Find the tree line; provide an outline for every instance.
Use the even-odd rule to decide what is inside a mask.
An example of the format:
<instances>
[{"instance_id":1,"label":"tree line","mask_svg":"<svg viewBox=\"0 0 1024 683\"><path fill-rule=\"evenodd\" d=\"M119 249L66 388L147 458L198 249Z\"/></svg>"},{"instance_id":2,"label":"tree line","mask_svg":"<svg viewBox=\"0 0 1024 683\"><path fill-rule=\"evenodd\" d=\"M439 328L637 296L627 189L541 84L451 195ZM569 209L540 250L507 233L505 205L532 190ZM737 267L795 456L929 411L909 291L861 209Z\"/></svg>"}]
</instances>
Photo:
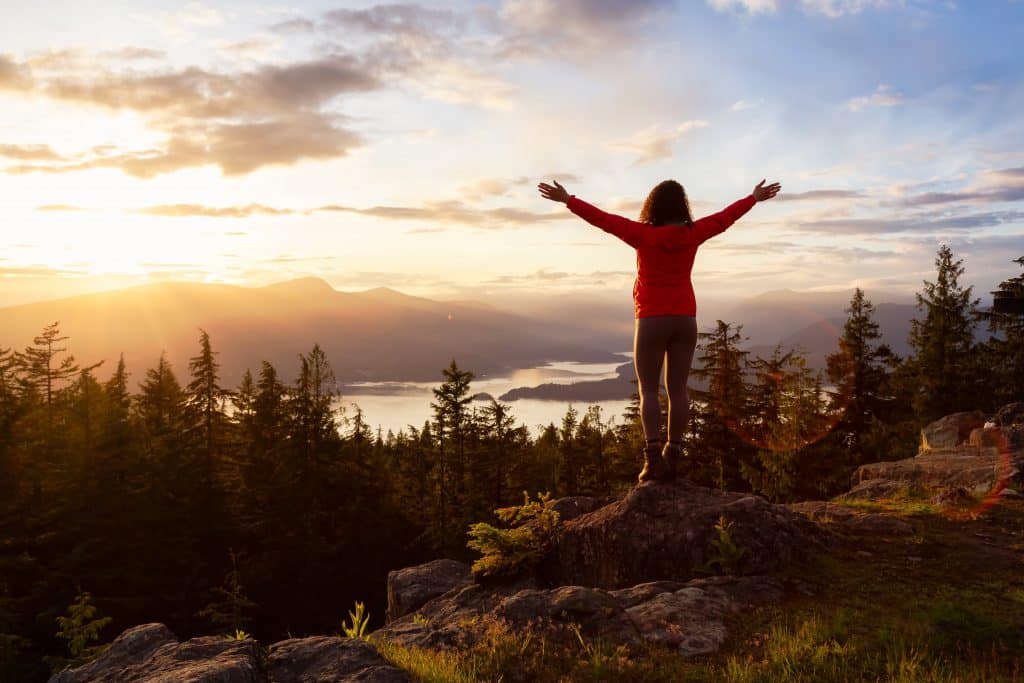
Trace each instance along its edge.
<instances>
[{"instance_id":1,"label":"tree line","mask_svg":"<svg viewBox=\"0 0 1024 683\"><path fill-rule=\"evenodd\" d=\"M180 636L246 629L263 639L337 631L345 608L365 598L375 620L380 622L387 571L441 556L469 559L465 535L471 522L493 521L493 510L522 501L522 491L612 497L636 483L642 437L636 396L622 416L606 416L599 406L569 407L560 423L546 425L535 436L517 422L509 404L473 401L473 374L452 361L433 392L432 415L422 426L375 434L358 406L342 412L331 364L318 345L298 357L296 380L286 383L267 361L246 373L237 387L222 386L217 352L205 330L183 375L162 356L135 381L122 358L107 381L95 378L98 364L80 364L55 322L20 351L0 347L0 681L45 679L44 655L64 655L73 631L99 632L101 621L81 622L65 615L100 613L106 639L134 623L162 621ZM989 411L1024 394L1024 315L980 310L971 288L962 285L963 266L944 245L937 254L935 281L925 281L909 340L913 354L901 359L882 342L873 306L862 289L855 290L835 352L817 372L800 350L777 348L768 357L755 357L746 349L741 325L720 321L700 334L694 374L704 389L696 391L681 473L696 484L757 493L777 501L825 497L845 489L854 468L864 462L913 455L917 431L925 423L951 412L979 408ZM1024 275L1003 281L999 290L1024 299Z\"/></svg>"}]
</instances>

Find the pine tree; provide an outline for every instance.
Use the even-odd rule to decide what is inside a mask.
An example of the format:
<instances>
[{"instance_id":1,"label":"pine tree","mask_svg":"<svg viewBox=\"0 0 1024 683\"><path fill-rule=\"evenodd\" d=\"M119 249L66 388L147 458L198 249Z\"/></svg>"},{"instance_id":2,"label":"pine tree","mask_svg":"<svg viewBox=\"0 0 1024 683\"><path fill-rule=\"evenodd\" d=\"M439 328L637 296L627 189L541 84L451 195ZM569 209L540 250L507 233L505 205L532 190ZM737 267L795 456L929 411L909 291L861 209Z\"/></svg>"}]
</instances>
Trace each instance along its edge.
<instances>
[{"instance_id":1,"label":"pine tree","mask_svg":"<svg viewBox=\"0 0 1024 683\"><path fill-rule=\"evenodd\" d=\"M67 352L67 348L58 345L71 337L60 335L59 322L54 322L44 328L43 333L33 338L33 345L16 355L24 381L41 392L45 401L48 424L52 425L53 406L55 395L64 383L77 376L82 370L76 362L74 356L69 354L58 361L59 355ZM98 367L98 363L87 369Z\"/></svg>"},{"instance_id":2,"label":"pine tree","mask_svg":"<svg viewBox=\"0 0 1024 683\"><path fill-rule=\"evenodd\" d=\"M750 393L751 419L747 425L759 447L754 461L741 463L741 472L754 491L775 500L793 500L808 492L816 492L831 488L833 473L842 471L842 464L822 460L821 453L810 447L827 432L827 418L820 374L807 367L805 354L797 350L783 351L778 345L769 358L756 357L748 365L754 371L755 381Z\"/></svg>"},{"instance_id":3,"label":"pine tree","mask_svg":"<svg viewBox=\"0 0 1024 683\"><path fill-rule=\"evenodd\" d=\"M464 497L465 471L465 439L468 422L468 407L472 400L470 384L474 378L473 372L459 370L454 358L449 367L442 370L444 380L440 386L432 390L436 399L430 404L435 414L435 437L438 441L439 481L438 487L440 519L440 546L442 550L453 547L462 548L461 530L458 537L449 540L448 511L460 511ZM458 518L458 529L466 528Z\"/></svg>"},{"instance_id":4,"label":"pine tree","mask_svg":"<svg viewBox=\"0 0 1024 683\"><path fill-rule=\"evenodd\" d=\"M826 358L828 380L834 385L831 410L843 413L833 432L837 444L849 452L851 465L859 465L870 454L865 452L865 443L872 430L876 429L883 413L891 413L894 407L887 387L888 381L887 364L893 360L893 355L888 346L879 343L881 336L879 327L874 318L875 309L860 288L856 288L849 305L842 335L839 339L839 350Z\"/></svg>"},{"instance_id":5,"label":"pine tree","mask_svg":"<svg viewBox=\"0 0 1024 683\"><path fill-rule=\"evenodd\" d=\"M199 455L199 481L209 504L213 493L216 466L221 455L221 445L225 439L224 428L227 421L223 406L230 393L219 385L219 364L216 360L217 353L213 351L208 333L200 328L200 353L189 361L191 379L186 390L185 410L189 433L194 436L194 445Z\"/></svg>"},{"instance_id":6,"label":"pine tree","mask_svg":"<svg viewBox=\"0 0 1024 683\"><path fill-rule=\"evenodd\" d=\"M926 424L945 415L963 410L974 409L977 398L971 391L971 373L975 370L972 358L978 299L972 297L973 287L963 288L958 281L964 272L962 259L954 261L953 254L948 245L942 245L938 251L935 263L937 271L935 282L924 281L924 291L916 295L918 311L924 314L923 319L913 318L908 342L914 353L912 374L914 382L912 404L919 423Z\"/></svg>"},{"instance_id":7,"label":"pine tree","mask_svg":"<svg viewBox=\"0 0 1024 683\"><path fill-rule=\"evenodd\" d=\"M988 400L983 407L992 409L1010 402L1024 400L1024 310L1021 306L1024 301L1024 255L1012 261L1022 268L1021 274L1001 282L993 294L997 303L985 316L989 331L995 333L983 347L983 366L987 369L988 389ZM1005 307L997 305L1003 301L1008 302Z\"/></svg>"},{"instance_id":8,"label":"pine tree","mask_svg":"<svg viewBox=\"0 0 1024 683\"><path fill-rule=\"evenodd\" d=\"M559 436L560 466L559 485L559 492L564 495L574 496L579 494L580 472L581 465L577 433L579 424L578 417L578 412L570 403L563 418Z\"/></svg>"},{"instance_id":9,"label":"pine tree","mask_svg":"<svg viewBox=\"0 0 1024 683\"><path fill-rule=\"evenodd\" d=\"M693 391L694 398L687 442L688 459L683 464L684 475L695 481L723 489L735 490L745 485L740 473L742 463L747 462L754 456L752 446L741 436L749 419L748 402L748 388L744 377L749 352L741 348L746 339L742 334L742 326L717 320L714 330L699 333L697 362L692 374L694 378L704 383L706 389Z\"/></svg>"}]
</instances>

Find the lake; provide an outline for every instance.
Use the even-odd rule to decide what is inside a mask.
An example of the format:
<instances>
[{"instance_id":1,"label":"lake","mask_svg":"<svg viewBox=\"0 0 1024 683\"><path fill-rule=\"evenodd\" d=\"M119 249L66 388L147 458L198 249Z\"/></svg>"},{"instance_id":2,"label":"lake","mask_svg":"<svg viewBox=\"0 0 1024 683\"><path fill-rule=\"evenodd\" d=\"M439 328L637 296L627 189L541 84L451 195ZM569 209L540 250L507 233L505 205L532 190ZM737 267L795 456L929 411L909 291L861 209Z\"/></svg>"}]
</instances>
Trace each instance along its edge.
<instances>
[{"instance_id":1,"label":"lake","mask_svg":"<svg viewBox=\"0 0 1024 683\"><path fill-rule=\"evenodd\" d=\"M442 384L441 372L437 382L364 382L344 385L338 405L351 417L352 411L351 404L356 403L364 413L364 418L375 432L379 426L385 434L390 430L396 433L411 424L418 429L434 417L430 405L434 398L432 390ZM609 363L555 362L532 368L517 370L508 375L476 377L471 384L471 393L487 393L496 398L514 388L550 383L570 384L578 381L608 379L616 377L615 368L631 359L631 352L625 352L621 360ZM549 422L559 425L569 405L568 401L558 400L520 399L509 403L517 425L525 424L535 437ZM614 418L616 423L622 423L621 415L629 403L627 399L592 402L601 407L604 421ZM591 403L573 403L582 414ZM471 405L481 409L487 401L474 401Z\"/></svg>"}]
</instances>

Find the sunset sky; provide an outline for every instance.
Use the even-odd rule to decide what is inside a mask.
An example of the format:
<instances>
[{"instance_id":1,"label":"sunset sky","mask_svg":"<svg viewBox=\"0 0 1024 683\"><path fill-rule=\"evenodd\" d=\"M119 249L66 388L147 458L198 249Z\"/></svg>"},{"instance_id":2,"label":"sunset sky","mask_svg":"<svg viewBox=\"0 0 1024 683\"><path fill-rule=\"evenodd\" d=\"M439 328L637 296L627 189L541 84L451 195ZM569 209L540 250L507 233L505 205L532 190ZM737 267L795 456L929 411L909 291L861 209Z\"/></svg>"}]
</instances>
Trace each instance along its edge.
<instances>
[{"instance_id":1,"label":"sunset sky","mask_svg":"<svg viewBox=\"0 0 1024 683\"><path fill-rule=\"evenodd\" d=\"M760 178L782 181L784 193L702 249L694 274L699 297L738 297L774 289L835 289L861 285L877 300L911 294L931 274L937 245L949 242L981 295L1017 271L1011 260L1024 252L1024 1L908 0L516 0L387 4L355 2L4 2L0 37L0 306L163 279L183 279L256 285L313 274L346 291L381 286L437 298L597 295L628 298L634 264L632 250L536 195L537 181L557 179L582 198L634 218L649 187L667 177L686 185L696 214L708 213L748 193Z\"/></svg>"}]
</instances>

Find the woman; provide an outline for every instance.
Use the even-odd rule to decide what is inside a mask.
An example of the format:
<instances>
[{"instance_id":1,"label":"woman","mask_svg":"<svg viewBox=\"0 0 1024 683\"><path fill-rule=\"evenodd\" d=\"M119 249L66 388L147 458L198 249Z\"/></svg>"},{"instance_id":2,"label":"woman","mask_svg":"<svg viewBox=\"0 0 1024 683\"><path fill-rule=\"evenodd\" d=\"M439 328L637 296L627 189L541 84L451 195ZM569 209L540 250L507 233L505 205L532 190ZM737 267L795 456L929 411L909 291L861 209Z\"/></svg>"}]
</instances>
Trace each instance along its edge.
<instances>
[{"instance_id":1,"label":"woman","mask_svg":"<svg viewBox=\"0 0 1024 683\"><path fill-rule=\"evenodd\" d=\"M571 211L593 225L618 237L636 249L638 271L633 290L635 306L634 362L639 386L641 418L645 437L644 464L639 481L675 479L681 444L689 414L689 398L686 386L697 338L695 297L690 277L696 250L703 242L727 229L757 202L774 198L782 187L777 183L766 185L763 179L750 194L717 213L696 221L692 221L685 189L675 180L666 180L654 187L646 199L638 221L604 212L570 194L556 180L552 186L541 182L537 187L544 198L566 204ZM666 363L665 380L669 398L667 440L663 449L661 443L661 414L659 402L659 379L663 359Z\"/></svg>"}]
</instances>

